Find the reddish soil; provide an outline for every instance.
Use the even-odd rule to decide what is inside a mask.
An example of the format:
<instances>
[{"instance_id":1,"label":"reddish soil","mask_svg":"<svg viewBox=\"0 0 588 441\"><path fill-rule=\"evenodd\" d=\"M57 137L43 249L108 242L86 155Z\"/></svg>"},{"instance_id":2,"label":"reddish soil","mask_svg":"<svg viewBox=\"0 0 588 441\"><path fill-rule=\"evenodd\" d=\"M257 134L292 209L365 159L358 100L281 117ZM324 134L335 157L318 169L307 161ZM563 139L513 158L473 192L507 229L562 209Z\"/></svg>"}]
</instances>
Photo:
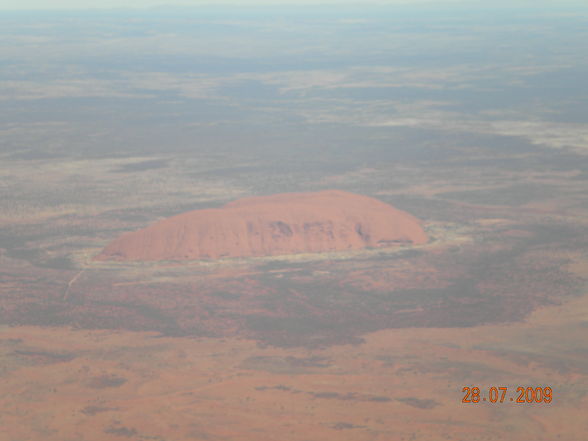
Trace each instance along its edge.
<instances>
[{"instance_id":1,"label":"reddish soil","mask_svg":"<svg viewBox=\"0 0 588 441\"><path fill-rule=\"evenodd\" d=\"M313 349L261 347L254 341L240 338L174 338L124 331L92 331L63 328L9 327L0 330L0 359L2 371L0 411L3 431L0 440L86 441L155 440L194 441L334 440L341 441L439 440L462 441L580 441L588 431L588 372L585 318L588 311L588 296L584 295L563 306L539 309L524 322L470 328L392 329L365 335L364 343L357 345L339 345ZM479 387L484 398L491 387L509 387L505 402L462 403L463 387ZM518 387L552 387L552 403L511 402Z\"/></svg>"},{"instance_id":2,"label":"reddish soil","mask_svg":"<svg viewBox=\"0 0 588 441\"><path fill-rule=\"evenodd\" d=\"M37 266L23 260L0 254L0 321L12 325L72 326L89 329L124 329L136 331L156 331L168 336L233 337L245 338L279 347L316 347L357 342L367 333L383 329L411 327L474 327L482 324L515 322L523 319L536 308L560 303L578 293L585 279L563 267L578 237L574 231L560 233L558 245L544 243L556 234L553 229L537 225L527 228L527 236L504 236L502 226L495 231L490 227L480 232L484 243L470 242L443 243L438 232L431 230L431 243L427 247L359 253L353 258L339 260L321 256L309 261L296 259L231 260L223 263L90 264L85 268L60 269Z\"/></svg>"},{"instance_id":3,"label":"reddish soil","mask_svg":"<svg viewBox=\"0 0 588 441\"><path fill-rule=\"evenodd\" d=\"M96 260L142 260L149 261L170 260L215 259L225 257L240 257L278 255L358 249L369 247L387 247L405 243L422 244L427 242L427 236L416 218L383 202L369 197L336 190L309 193L291 193L268 196L247 198L231 202L218 209L195 210L160 221L142 230L127 233L112 242L97 256Z\"/></svg>"}]
</instances>

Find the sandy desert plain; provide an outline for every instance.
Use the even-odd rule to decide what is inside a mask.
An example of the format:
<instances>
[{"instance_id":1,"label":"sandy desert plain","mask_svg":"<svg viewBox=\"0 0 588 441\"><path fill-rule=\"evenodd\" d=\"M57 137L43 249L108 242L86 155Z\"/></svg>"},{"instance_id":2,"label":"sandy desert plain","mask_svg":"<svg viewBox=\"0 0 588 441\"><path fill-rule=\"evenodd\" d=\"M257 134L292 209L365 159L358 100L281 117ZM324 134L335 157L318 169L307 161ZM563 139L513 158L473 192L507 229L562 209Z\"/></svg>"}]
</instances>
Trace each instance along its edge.
<instances>
[{"instance_id":1,"label":"sandy desert plain","mask_svg":"<svg viewBox=\"0 0 588 441\"><path fill-rule=\"evenodd\" d=\"M70 11L0 11L0 424L1 441L586 441L588 426L588 58L588 12L584 1L530 2L375 2L334 8L335 1L290 3L288 7L211 7ZM242 198L329 190L344 191L377 199L419 219L429 240L343 251L227 258L181 261L95 259L116 239L190 210L215 209ZM504 403L463 403L463 387L479 387L486 398L491 387L509 387ZM551 403L516 403L517 387L552 388ZM139 250L141 234L130 234ZM16 7L41 1L8 2Z\"/></svg>"},{"instance_id":2,"label":"sandy desert plain","mask_svg":"<svg viewBox=\"0 0 588 441\"><path fill-rule=\"evenodd\" d=\"M248 193L207 178L197 181L192 173L199 167L215 170L212 163L167 159L152 169L148 158L108 158L89 161L38 160L34 165L41 172L27 175L32 160L13 159L4 174L11 174L15 204L2 211L0 367L2 441L162 440L556 440L579 441L588 431L588 345L588 311L585 177L577 170L546 170L525 175L502 168L478 177L475 189L454 158L431 169L387 164L303 180L294 171L295 191L341 188L388 202L419 217L430 239L422 245L328 253L180 262L122 262L93 260L107 243L125 231L131 231L190 208L214 207ZM465 387L510 387L506 403L462 404ZM89 183L62 205L24 195L31 188L65 191L83 174ZM515 403L508 401L518 386L552 387L552 403ZM272 163L248 179L271 178ZM382 186L387 176L407 184ZM533 188L557 188L555 197Z\"/></svg>"}]
</instances>

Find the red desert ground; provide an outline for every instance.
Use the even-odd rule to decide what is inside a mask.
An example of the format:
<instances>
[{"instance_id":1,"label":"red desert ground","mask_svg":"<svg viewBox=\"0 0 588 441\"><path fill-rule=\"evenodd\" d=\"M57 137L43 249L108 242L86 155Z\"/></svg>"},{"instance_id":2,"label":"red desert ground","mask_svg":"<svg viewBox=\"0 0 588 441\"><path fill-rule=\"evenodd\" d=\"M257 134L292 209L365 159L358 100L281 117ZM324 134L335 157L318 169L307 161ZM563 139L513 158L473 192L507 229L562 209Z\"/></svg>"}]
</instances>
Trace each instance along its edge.
<instances>
[{"instance_id":1,"label":"red desert ground","mask_svg":"<svg viewBox=\"0 0 588 441\"><path fill-rule=\"evenodd\" d=\"M418 220L411 215L374 198L337 190L327 190L310 193L289 193L241 199L229 203L218 209L195 210L165 219L138 231L124 234L112 242L97 256L97 260L142 260L149 261L168 260L211 259L230 257L262 256L358 249L369 247L386 247L404 243L421 244L426 243L427 237Z\"/></svg>"}]
</instances>

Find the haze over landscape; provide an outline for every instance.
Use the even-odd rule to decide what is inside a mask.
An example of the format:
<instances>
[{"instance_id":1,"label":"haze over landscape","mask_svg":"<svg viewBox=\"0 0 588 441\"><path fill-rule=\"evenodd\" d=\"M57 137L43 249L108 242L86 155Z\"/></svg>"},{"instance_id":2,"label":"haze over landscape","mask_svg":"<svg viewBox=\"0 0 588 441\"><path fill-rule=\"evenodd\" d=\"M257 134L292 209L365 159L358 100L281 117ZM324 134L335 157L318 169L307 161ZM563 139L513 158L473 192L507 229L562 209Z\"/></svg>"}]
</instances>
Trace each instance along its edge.
<instances>
[{"instance_id":1,"label":"haze over landscape","mask_svg":"<svg viewBox=\"0 0 588 441\"><path fill-rule=\"evenodd\" d=\"M0 394L0 441L367 440L581 441L588 432L588 88L588 8L581 3L382 2L362 5L331 1L320 5L266 2L225 5L128 3L118 5L57 2L48 7L34 0L0 6ZM509 387L504 403L491 402L491 387ZM480 387L481 402L464 402L464 388ZM533 394L518 402L517 387ZM549 386L554 400L540 400Z\"/></svg>"}]
</instances>

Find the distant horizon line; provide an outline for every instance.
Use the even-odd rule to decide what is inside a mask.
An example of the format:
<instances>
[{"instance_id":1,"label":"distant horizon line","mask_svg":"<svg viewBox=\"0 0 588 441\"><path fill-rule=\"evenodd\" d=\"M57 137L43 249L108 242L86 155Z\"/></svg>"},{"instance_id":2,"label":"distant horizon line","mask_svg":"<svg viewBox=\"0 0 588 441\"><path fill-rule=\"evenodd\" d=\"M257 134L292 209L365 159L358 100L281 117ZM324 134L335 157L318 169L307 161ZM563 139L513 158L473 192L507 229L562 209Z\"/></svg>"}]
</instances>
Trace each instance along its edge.
<instances>
[{"instance_id":1,"label":"distant horizon line","mask_svg":"<svg viewBox=\"0 0 588 441\"><path fill-rule=\"evenodd\" d=\"M15 7L14 3L7 7L2 5L4 0L0 0L0 12L62 12L105 11L149 11L198 9L202 8L211 9L237 8L239 10L252 8L257 9L318 9L334 7L365 8L386 8L395 7L436 10L446 8L487 9L534 9L538 8L561 9L572 7L577 7L588 10L588 4L580 0L522 0L515 2L503 0L498 0L491 3L481 0L443 0L439 1L425 0L369 0L365 1L349 0L325 0L321 1L305 0L298 1L294 0L277 1L273 0L242 1L234 0L222 0L214 2L207 0L187 3L183 0L179 0L171 5L156 0L139 2L134 0L112 2L108 1L86 4L82 1L63 0L63 4L53 1L51 6L43 5L44 0L22 1Z\"/></svg>"}]
</instances>

